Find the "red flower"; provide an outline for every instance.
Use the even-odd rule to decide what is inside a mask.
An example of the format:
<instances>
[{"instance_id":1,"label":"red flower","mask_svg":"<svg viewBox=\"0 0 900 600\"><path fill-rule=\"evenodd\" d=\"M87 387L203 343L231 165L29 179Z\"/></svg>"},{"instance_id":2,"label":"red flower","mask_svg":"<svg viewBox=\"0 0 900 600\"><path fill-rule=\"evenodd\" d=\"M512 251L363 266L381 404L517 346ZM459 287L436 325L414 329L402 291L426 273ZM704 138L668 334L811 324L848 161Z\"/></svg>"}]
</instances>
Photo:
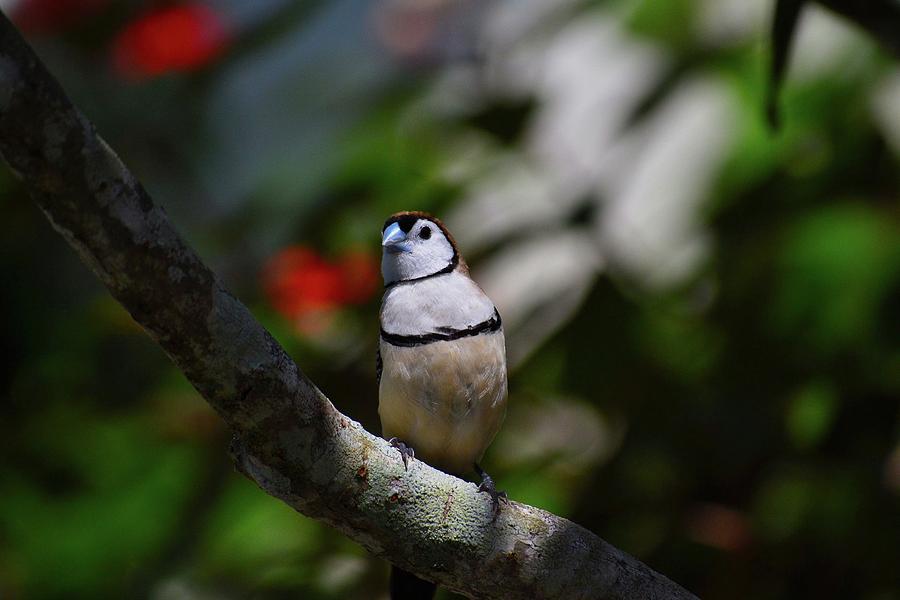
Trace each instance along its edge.
<instances>
[{"instance_id":1,"label":"red flower","mask_svg":"<svg viewBox=\"0 0 900 600\"><path fill-rule=\"evenodd\" d=\"M377 288L379 274L375 260L367 253L355 251L345 253L335 262L327 261L310 248L302 246L292 246L282 250L269 260L263 269L262 278L265 294L276 310L285 317L291 319L302 332L309 334L321 332L330 322L336 310L346 305L363 303L368 300Z\"/></svg>"},{"instance_id":2,"label":"red flower","mask_svg":"<svg viewBox=\"0 0 900 600\"><path fill-rule=\"evenodd\" d=\"M343 298L345 303L352 304L364 303L369 299L377 288L380 278L380 271L379 267L370 254L362 251L350 251L340 257L338 265L343 275Z\"/></svg>"},{"instance_id":3,"label":"red flower","mask_svg":"<svg viewBox=\"0 0 900 600\"><path fill-rule=\"evenodd\" d=\"M27 33L47 33L64 29L73 25L83 18L95 12L107 4L109 0L21 0L13 5L10 12L12 21L22 30Z\"/></svg>"},{"instance_id":4,"label":"red flower","mask_svg":"<svg viewBox=\"0 0 900 600\"><path fill-rule=\"evenodd\" d=\"M222 53L226 47L230 37L228 30L218 13L202 4L187 4L156 9L146 13L128 24L116 37L113 47L113 62L118 71L126 77L137 80L155 77L166 73L195 70L208 64Z\"/></svg>"},{"instance_id":5,"label":"red flower","mask_svg":"<svg viewBox=\"0 0 900 600\"><path fill-rule=\"evenodd\" d=\"M737 552L746 548L752 543L752 536L747 516L741 511L718 504L709 503L697 505L687 518L687 532L689 537L695 541L725 551Z\"/></svg>"}]
</instances>

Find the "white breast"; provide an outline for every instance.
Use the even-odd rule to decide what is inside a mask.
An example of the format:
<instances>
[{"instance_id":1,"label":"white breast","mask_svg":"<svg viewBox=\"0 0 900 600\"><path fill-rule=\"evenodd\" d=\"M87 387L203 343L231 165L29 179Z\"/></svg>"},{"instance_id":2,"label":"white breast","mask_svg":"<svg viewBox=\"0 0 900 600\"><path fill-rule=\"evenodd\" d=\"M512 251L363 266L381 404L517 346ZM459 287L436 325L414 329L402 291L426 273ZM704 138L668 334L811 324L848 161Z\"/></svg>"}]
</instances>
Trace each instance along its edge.
<instances>
[{"instance_id":1,"label":"white breast","mask_svg":"<svg viewBox=\"0 0 900 600\"><path fill-rule=\"evenodd\" d=\"M388 333L400 335L417 335L439 331L443 328L461 329L484 322L494 315L494 305L477 284L466 275L455 271L448 274L407 283L400 283L388 289L383 298L381 312L381 327Z\"/></svg>"}]
</instances>

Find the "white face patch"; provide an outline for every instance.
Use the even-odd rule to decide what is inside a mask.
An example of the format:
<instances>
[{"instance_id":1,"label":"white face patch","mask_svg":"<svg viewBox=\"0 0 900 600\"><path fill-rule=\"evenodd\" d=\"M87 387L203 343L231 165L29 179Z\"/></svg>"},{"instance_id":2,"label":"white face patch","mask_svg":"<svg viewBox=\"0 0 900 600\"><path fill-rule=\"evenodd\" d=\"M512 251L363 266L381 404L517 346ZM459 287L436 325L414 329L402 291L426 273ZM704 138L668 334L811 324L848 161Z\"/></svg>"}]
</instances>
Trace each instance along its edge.
<instances>
[{"instance_id":1,"label":"white face patch","mask_svg":"<svg viewBox=\"0 0 900 600\"><path fill-rule=\"evenodd\" d=\"M410 228L402 242L383 247L382 272L385 284L425 277L435 274L445 269L453 263L455 256L454 248L439 226L427 219L419 218Z\"/></svg>"}]
</instances>

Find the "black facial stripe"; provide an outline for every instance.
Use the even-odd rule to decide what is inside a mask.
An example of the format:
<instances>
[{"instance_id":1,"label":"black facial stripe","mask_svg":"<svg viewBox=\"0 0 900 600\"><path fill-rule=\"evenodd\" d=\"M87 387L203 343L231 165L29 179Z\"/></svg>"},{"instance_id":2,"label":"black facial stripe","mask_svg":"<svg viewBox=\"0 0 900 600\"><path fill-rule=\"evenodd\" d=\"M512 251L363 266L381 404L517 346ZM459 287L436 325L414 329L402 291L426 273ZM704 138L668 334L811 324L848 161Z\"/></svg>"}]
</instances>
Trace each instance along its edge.
<instances>
[{"instance_id":1,"label":"black facial stripe","mask_svg":"<svg viewBox=\"0 0 900 600\"><path fill-rule=\"evenodd\" d=\"M485 321L463 329L456 329L445 327L439 327L440 332L434 332L416 335L402 335L389 333L381 328L381 339L394 346L405 347L413 347L441 341L451 341L484 333L498 331L502 325L500 315L495 307L493 316Z\"/></svg>"},{"instance_id":2,"label":"black facial stripe","mask_svg":"<svg viewBox=\"0 0 900 600\"><path fill-rule=\"evenodd\" d=\"M454 250L454 254L449 264L440 270L433 273L418 277L394 281L384 285L385 290L398 284L402 284L419 281L433 277L450 273L455 270L459 262L458 254Z\"/></svg>"},{"instance_id":3,"label":"black facial stripe","mask_svg":"<svg viewBox=\"0 0 900 600\"><path fill-rule=\"evenodd\" d=\"M400 228L404 233L408 233L419 219L419 217L415 215L402 215L398 217L392 217L385 221L382 232L390 225L397 222Z\"/></svg>"}]
</instances>

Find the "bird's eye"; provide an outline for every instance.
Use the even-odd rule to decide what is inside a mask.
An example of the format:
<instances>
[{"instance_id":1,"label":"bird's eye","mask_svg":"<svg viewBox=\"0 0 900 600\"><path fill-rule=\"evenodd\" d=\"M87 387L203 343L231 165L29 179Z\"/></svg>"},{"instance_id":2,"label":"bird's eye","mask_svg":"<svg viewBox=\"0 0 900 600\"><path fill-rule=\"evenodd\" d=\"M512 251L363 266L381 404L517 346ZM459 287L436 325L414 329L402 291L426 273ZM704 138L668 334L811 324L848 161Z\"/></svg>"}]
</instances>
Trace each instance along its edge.
<instances>
[{"instance_id":1,"label":"bird's eye","mask_svg":"<svg viewBox=\"0 0 900 600\"><path fill-rule=\"evenodd\" d=\"M430 238L431 236L431 228L427 226L423 226L425 227L422 227L418 234L421 239L425 239L426 240Z\"/></svg>"}]
</instances>

